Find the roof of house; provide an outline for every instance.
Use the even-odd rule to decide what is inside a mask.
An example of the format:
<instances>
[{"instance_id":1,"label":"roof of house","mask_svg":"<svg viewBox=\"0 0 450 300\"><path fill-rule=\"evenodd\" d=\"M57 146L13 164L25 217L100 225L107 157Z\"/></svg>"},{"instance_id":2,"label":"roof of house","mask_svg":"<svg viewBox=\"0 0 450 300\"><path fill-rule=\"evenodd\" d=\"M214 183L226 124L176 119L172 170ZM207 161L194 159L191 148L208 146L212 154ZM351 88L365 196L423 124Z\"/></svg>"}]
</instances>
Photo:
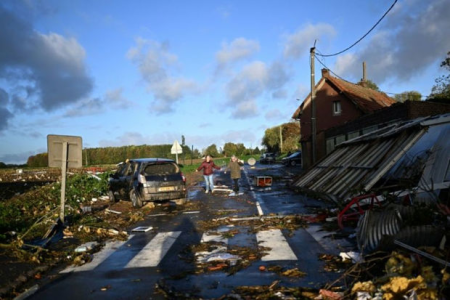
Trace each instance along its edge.
<instances>
[{"instance_id":1,"label":"roof of house","mask_svg":"<svg viewBox=\"0 0 450 300\"><path fill-rule=\"evenodd\" d=\"M377 91L359 84L354 84L344 80L331 76L328 71L324 69L322 72L322 77L316 86L316 89L319 89L323 86L324 82L328 82L340 91L364 113L369 113L382 108L387 107L397 102L396 101L382 92ZM304 104L311 99L311 94L309 94L295 112L293 116L294 119L298 117L302 112Z\"/></svg>"}]
</instances>

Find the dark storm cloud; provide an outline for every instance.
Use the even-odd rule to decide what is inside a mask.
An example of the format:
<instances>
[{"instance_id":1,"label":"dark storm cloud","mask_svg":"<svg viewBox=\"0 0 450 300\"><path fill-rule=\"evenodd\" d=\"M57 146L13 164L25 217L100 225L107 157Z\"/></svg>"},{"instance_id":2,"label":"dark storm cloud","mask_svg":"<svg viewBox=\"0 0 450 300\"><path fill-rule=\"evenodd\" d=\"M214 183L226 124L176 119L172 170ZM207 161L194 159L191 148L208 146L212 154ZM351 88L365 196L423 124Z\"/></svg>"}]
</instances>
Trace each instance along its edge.
<instances>
[{"instance_id":1,"label":"dark storm cloud","mask_svg":"<svg viewBox=\"0 0 450 300\"><path fill-rule=\"evenodd\" d=\"M377 83L381 83L390 78L397 78L401 80L407 80L417 75L433 64L437 66L444 58L446 54L450 49L450 40L447 35L450 27L450 1L446 0L424 1L413 0L409 1L399 2L382 25L377 33L369 40L367 45L357 52L340 56L337 61L336 73L345 76L353 76L359 79L362 74L361 62L366 61L368 65L368 77Z\"/></svg>"},{"instance_id":2,"label":"dark storm cloud","mask_svg":"<svg viewBox=\"0 0 450 300\"><path fill-rule=\"evenodd\" d=\"M67 38L55 33L42 34L34 30L31 24L26 20L20 18L16 10L9 10L4 3L0 5L0 43L2 48L0 52L0 78L6 81L8 85L8 89L12 102L13 107L18 110L29 110L36 107L42 108L46 111L51 111L75 102L89 95L93 87L92 79L87 74L84 62L85 52L82 46L73 38Z\"/></svg>"},{"instance_id":3,"label":"dark storm cloud","mask_svg":"<svg viewBox=\"0 0 450 300\"><path fill-rule=\"evenodd\" d=\"M8 124L8 120L12 118L13 116L12 114L6 107L9 101L9 96L7 92L1 88L0 89L0 132L5 129L6 129Z\"/></svg>"}]
</instances>

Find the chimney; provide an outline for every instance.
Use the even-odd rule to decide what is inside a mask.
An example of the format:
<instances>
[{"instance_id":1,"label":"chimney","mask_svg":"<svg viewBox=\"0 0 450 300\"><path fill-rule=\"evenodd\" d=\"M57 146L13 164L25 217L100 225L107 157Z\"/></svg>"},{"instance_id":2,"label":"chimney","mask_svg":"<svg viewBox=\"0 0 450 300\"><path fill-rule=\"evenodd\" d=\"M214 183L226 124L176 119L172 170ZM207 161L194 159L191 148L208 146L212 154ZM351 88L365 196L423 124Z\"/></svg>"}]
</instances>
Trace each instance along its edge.
<instances>
[{"instance_id":1,"label":"chimney","mask_svg":"<svg viewBox=\"0 0 450 300\"><path fill-rule=\"evenodd\" d=\"M322 77L328 77L329 75L329 70L325 68L324 68L320 71L322 71Z\"/></svg>"},{"instance_id":2,"label":"chimney","mask_svg":"<svg viewBox=\"0 0 450 300\"><path fill-rule=\"evenodd\" d=\"M367 83L366 70L366 64L367 63L363 62L363 76L361 80L357 84L363 87L367 87Z\"/></svg>"},{"instance_id":3,"label":"chimney","mask_svg":"<svg viewBox=\"0 0 450 300\"><path fill-rule=\"evenodd\" d=\"M366 82L367 78L366 73L366 62L363 62L363 75L362 82Z\"/></svg>"}]
</instances>

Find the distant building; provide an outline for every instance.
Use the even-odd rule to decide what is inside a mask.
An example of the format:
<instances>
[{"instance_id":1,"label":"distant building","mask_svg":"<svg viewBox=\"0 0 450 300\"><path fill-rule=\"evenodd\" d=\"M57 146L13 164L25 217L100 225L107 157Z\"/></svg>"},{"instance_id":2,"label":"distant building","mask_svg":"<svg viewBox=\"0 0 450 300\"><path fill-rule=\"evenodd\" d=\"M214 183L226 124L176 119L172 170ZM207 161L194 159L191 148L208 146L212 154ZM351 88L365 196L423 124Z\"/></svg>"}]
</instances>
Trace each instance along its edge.
<instances>
[{"instance_id":1,"label":"distant building","mask_svg":"<svg viewBox=\"0 0 450 300\"><path fill-rule=\"evenodd\" d=\"M316 162L325 156L328 150L331 146L331 141L327 144L324 133L328 129L341 125L378 110L390 106L397 101L383 93L364 87L364 81L358 84L354 84L330 75L328 69L322 69L322 77L316 85L316 130L317 134L316 141ZM302 146L303 166L306 169L312 166L312 146L311 123L311 94L309 94L293 114L293 118L300 121L301 133L301 137L300 141ZM341 141L335 139L333 146Z\"/></svg>"}]
</instances>

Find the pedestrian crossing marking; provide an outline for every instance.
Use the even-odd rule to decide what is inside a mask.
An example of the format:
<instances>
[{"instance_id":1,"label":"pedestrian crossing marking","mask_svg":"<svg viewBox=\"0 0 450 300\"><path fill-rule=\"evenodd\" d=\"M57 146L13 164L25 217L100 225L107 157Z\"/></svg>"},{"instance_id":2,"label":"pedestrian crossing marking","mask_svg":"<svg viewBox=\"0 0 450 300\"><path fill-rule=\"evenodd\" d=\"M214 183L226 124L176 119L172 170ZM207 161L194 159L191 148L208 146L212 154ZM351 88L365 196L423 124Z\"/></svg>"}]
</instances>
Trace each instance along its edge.
<instances>
[{"instance_id":1,"label":"pedestrian crossing marking","mask_svg":"<svg viewBox=\"0 0 450 300\"><path fill-rule=\"evenodd\" d=\"M127 268L152 267L156 267L162 260L166 254L180 235L182 231L176 231L172 232L168 232L158 233L138 254L124 267Z\"/></svg>"},{"instance_id":2,"label":"pedestrian crossing marking","mask_svg":"<svg viewBox=\"0 0 450 300\"><path fill-rule=\"evenodd\" d=\"M124 268L154 267L158 266L167 253L181 234L181 231L175 231L173 232L163 232L159 233L136 254L128 263ZM297 260L296 255L290 247L282 232L278 229L272 229L256 233L256 238L260 246L270 248L266 255L261 258L262 261L289 260ZM65 273L85 271L89 271L94 269L110 257L114 253L125 244L129 242L135 235L130 235L128 241L117 241L107 242L102 250L94 254L92 261L81 266L70 266L59 273ZM227 246L229 242L228 238L222 237L224 235L203 233L200 242L203 243L211 242L222 243L222 245L218 245L213 251L207 252L200 252L196 254L198 260L219 252L226 252Z\"/></svg>"},{"instance_id":3,"label":"pedestrian crossing marking","mask_svg":"<svg viewBox=\"0 0 450 300\"><path fill-rule=\"evenodd\" d=\"M260 231L256 234L257 240L259 245L263 247L271 248L267 255L262 256L261 260L264 261L289 260L298 260L281 231L282 230L276 229L272 229L267 231Z\"/></svg>"},{"instance_id":4,"label":"pedestrian crossing marking","mask_svg":"<svg viewBox=\"0 0 450 300\"><path fill-rule=\"evenodd\" d=\"M123 246L127 241L114 241L112 242L107 242L102 250L94 254L92 261L86 264L79 266L72 265L61 271L62 274L67 273L73 272L88 271L92 270L102 263L104 261L111 255L116 252L116 250ZM130 239L135 235L130 235L129 239Z\"/></svg>"}]
</instances>

